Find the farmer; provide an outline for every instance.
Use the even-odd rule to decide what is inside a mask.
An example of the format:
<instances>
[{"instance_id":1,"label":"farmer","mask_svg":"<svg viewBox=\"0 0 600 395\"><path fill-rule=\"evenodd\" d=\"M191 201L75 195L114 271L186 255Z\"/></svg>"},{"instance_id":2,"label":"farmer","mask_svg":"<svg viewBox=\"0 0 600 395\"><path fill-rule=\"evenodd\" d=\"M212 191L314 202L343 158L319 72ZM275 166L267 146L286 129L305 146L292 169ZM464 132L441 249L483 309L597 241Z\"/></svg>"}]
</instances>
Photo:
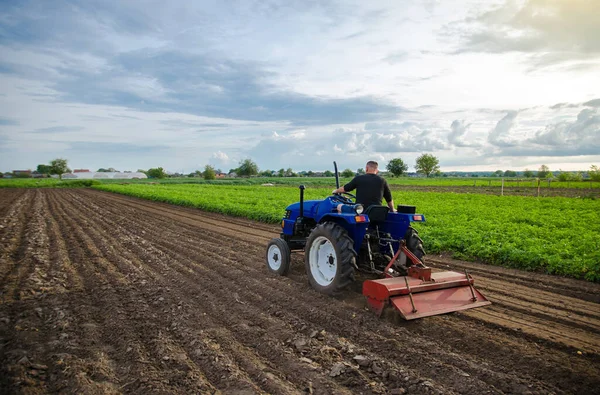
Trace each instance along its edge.
<instances>
[{"instance_id":1,"label":"farmer","mask_svg":"<svg viewBox=\"0 0 600 395\"><path fill-rule=\"evenodd\" d=\"M355 176L350 182L339 188L332 191L332 194L337 194L357 190L356 195L356 203L360 203L366 208L372 205L382 205L382 200L384 197L391 212L395 212L394 204L390 190L386 180L378 175L378 163L375 161L368 161L365 168L366 174ZM337 210L340 211L339 205Z\"/></svg>"}]
</instances>

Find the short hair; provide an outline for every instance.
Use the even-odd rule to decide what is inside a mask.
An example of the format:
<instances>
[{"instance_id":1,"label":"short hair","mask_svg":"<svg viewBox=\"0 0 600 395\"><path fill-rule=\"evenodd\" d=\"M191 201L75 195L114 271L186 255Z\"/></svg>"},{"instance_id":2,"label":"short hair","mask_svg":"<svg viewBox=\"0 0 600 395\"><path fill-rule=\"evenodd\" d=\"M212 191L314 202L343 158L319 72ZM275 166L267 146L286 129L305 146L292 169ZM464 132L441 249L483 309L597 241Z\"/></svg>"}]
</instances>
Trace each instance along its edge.
<instances>
[{"instance_id":1,"label":"short hair","mask_svg":"<svg viewBox=\"0 0 600 395\"><path fill-rule=\"evenodd\" d=\"M375 170L379 169L378 168L378 163L375 161L368 161L366 165L366 166Z\"/></svg>"}]
</instances>

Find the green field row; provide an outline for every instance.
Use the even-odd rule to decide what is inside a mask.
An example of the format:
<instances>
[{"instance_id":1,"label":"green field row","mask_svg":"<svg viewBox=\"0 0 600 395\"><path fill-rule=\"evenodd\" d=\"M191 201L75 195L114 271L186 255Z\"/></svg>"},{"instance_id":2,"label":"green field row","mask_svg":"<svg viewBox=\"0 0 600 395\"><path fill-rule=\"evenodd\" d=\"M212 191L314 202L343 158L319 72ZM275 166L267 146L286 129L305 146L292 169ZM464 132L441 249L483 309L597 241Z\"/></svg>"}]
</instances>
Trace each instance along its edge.
<instances>
[{"instance_id":1,"label":"green field row","mask_svg":"<svg viewBox=\"0 0 600 395\"><path fill-rule=\"evenodd\" d=\"M462 259L478 259L493 264L568 276L600 282L600 200L551 197L547 198L423 192L408 192L397 190L392 193L396 204L416 205L418 212L426 216L427 222L416 225L423 239L428 253L451 252L454 257ZM236 185L142 184L101 184L93 188L159 201L272 223L279 222L287 205L299 200L298 187L280 187ZM328 188L307 188L305 199L322 199L332 191Z\"/></svg>"},{"instance_id":2,"label":"green field row","mask_svg":"<svg viewBox=\"0 0 600 395\"><path fill-rule=\"evenodd\" d=\"M228 178L212 180L205 180L201 178L181 177L177 178L153 179L134 179L130 180L118 179L70 180L63 181L51 178L45 179L0 179L0 187L43 187L86 186L104 184L195 184L218 185L259 185L270 183L277 185L285 185L296 186L302 183L309 186L335 187L335 178L331 177L263 177L241 178ZM553 188L588 189L595 190L600 189L600 182L588 180L580 181L553 181L541 180L538 185L538 179L519 179L507 178L503 180L499 178L416 178L404 177L396 178L390 177L386 179L390 185L397 186L454 187L487 187L524 188L540 189ZM348 182L351 178L341 178L339 182L343 185Z\"/></svg>"}]
</instances>

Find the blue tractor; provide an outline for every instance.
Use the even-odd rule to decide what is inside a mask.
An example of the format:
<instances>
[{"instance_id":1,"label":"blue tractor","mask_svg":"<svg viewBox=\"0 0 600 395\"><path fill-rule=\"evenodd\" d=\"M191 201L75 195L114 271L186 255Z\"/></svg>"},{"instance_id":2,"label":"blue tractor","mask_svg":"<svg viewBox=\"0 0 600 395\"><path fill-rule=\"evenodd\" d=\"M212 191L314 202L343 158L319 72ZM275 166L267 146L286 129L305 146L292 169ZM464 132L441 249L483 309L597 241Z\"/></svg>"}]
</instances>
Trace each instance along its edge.
<instances>
[{"instance_id":1,"label":"blue tractor","mask_svg":"<svg viewBox=\"0 0 600 395\"><path fill-rule=\"evenodd\" d=\"M335 194L322 200L304 200L305 187L300 185L300 200L287 207L281 222L282 231L279 237L269 241L266 252L267 270L285 276L291 268L291 251L304 251L306 272L310 286L321 293L335 295L355 281L355 274L358 270L381 278L363 282L363 293L367 298L370 307L380 314L386 305L393 304L405 319L411 319L490 304L482 295L473 288L473 279L467 274L448 272L434 273L423 264L424 251L423 243L416 230L410 225L414 222L425 222L423 214L416 214L414 206L399 205L396 212L391 212L387 206L375 205L366 208L355 202L355 196L349 193ZM457 305L453 302L439 305L440 299L464 299L465 294L471 303ZM337 165L334 161L336 184L339 189Z\"/></svg>"}]
</instances>

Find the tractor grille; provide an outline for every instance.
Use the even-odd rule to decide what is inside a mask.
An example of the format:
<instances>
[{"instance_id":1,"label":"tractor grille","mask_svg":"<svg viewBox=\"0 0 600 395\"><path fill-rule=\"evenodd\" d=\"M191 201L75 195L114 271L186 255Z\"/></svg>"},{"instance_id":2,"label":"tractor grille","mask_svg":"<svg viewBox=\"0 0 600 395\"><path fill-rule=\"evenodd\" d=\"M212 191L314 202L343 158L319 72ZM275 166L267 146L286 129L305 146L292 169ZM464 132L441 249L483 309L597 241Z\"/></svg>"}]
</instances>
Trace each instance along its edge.
<instances>
[{"instance_id":1,"label":"tractor grille","mask_svg":"<svg viewBox=\"0 0 600 395\"><path fill-rule=\"evenodd\" d=\"M286 219L290 219L291 213L291 211L290 210L286 210L284 218Z\"/></svg>"}]
</instances>

